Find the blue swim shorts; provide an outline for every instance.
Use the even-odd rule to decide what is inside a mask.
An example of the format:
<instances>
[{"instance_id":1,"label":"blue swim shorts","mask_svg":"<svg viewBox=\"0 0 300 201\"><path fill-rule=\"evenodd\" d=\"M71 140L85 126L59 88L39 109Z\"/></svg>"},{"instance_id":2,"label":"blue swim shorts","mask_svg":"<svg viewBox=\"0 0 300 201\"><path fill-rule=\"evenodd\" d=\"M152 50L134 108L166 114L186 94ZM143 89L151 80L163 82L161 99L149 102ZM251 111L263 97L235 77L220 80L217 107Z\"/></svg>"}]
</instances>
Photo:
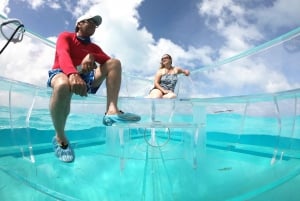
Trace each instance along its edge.
<instances>
[{"instance_id":1,"label":"blue swim shorts","mask_svg":"<svg viewBox=\"0 0 300 201\"><path fill-rule=\"evenodd\" d=\"M95 94L99 88L99 86L97 87L92 87L92 84L94 80L94 71L91 71L91 72L83 74L80 74L81 78L86 82L87 88L87 93ZM49 77L47 82L47 86L51 87L51 81L52 79L55 75L63 72L61 68L60 70L59 68L57 69L52 69L48 71Z\"/></svg>"}]
</instances>

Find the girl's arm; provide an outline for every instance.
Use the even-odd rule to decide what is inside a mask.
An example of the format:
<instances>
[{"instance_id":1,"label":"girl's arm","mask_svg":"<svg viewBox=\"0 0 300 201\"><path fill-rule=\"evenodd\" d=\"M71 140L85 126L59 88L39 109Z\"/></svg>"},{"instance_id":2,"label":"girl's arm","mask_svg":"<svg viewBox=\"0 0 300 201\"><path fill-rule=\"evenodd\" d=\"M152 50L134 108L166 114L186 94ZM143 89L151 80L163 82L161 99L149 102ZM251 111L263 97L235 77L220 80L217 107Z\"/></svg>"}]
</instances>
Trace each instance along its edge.
<instances>
[{"instance_id":1,"label":"girl's arm","mask_svg":"<svg viewBox=\"0 0 300 201\"><path fill-rule=\"evenodd\" d=\"M179 67L175 67L177 68L177 73L180 74L184 74L185 76L189 76L190 75L190 71L186 69L183 69Z\"/></svg>"}]
</instances>

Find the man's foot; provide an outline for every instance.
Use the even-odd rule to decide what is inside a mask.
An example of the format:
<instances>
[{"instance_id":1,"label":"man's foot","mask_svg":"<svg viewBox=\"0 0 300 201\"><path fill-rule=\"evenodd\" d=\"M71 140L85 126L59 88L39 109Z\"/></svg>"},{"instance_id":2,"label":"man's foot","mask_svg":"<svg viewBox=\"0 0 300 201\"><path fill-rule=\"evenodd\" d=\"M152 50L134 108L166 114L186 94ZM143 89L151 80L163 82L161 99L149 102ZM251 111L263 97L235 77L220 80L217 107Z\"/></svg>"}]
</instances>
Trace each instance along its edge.
<instances>
[{"instance_id":1,"label":"man's foot","mask_svg":"<svg viewBox=\"0 0 300 201\"><path fill-rule=\"evenodd\" d=\"M55 154L58 158L60 160L64 162L72 162L74 160L75 156L73 150L69 144L68 145L64 145L62 146L57 143L56 137L54 137L52 141L53 147Z\"/></svg>"},{"instance_id":2,"label":"man's foot","mask_svg":"<svg viewBox=\"0 0 300 201\"><path fill-rule=\"evenodd\" d=\"M136 122L141 120L141 117L138 115L131 113L125 113L121 111L120 110L120 114L116 114L112 115L105 114L105 116L103 118L103 124L107 126L110 126L115 123L131 123Z\"/></svg>"}]
</instances>

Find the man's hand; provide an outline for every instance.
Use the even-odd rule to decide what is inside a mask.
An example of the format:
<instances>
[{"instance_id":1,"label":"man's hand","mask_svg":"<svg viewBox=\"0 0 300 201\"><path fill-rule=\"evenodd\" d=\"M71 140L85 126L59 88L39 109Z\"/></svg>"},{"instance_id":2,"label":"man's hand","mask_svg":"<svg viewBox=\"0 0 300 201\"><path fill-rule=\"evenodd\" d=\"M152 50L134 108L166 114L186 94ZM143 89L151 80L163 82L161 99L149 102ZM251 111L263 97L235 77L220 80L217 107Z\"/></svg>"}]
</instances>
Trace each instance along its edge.
<instances>
[{"instance_id":1,"label":"man's hand","mask_svg":"<svg viewBox=\"0 0 300 201\"><path fill-rule=\"evenodd\" d=\"M97 66L95 62L94 56L91 54L87 54L84 58L81 63L82 71L80 72L85 73L87 73L97 68Z\"/></svg>"},{"instance_id":2,"label":"man's hand","mask_svg":"<svg viewBox=\"0 0 300 201\"><path fill-rule=\"evenodd\" d=\"M71 92L72 92L78 95L83 96L87 96L87 88L86 84L82 78L77 74L71 74L69 77L70 86L71 88Z\"/></svg>"}]
</instances>

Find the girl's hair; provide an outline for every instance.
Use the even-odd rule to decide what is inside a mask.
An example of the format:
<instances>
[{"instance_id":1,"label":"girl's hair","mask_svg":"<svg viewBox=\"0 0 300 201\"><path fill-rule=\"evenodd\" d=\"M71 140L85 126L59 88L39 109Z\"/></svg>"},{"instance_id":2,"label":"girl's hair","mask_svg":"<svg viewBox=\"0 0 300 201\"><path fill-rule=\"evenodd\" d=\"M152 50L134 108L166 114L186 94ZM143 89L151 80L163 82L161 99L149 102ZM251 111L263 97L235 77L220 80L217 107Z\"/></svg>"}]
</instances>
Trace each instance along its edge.
<instances>
[{"instance_id":1,"label":"girl's hair","mask_svg":"<svg viewBox=\"0 0 300 201\"><path fill-rule=\"evenodd\" d=\"M164 54L162 58L167 57L171 60L171 65L172 63L172 57L168 54ZM163 67L162 62L159 63L161 64L160 67L160 68L164 68L164 65ZM162 59L160 60L162 61Z\"/></svg>"}]
</instances>

